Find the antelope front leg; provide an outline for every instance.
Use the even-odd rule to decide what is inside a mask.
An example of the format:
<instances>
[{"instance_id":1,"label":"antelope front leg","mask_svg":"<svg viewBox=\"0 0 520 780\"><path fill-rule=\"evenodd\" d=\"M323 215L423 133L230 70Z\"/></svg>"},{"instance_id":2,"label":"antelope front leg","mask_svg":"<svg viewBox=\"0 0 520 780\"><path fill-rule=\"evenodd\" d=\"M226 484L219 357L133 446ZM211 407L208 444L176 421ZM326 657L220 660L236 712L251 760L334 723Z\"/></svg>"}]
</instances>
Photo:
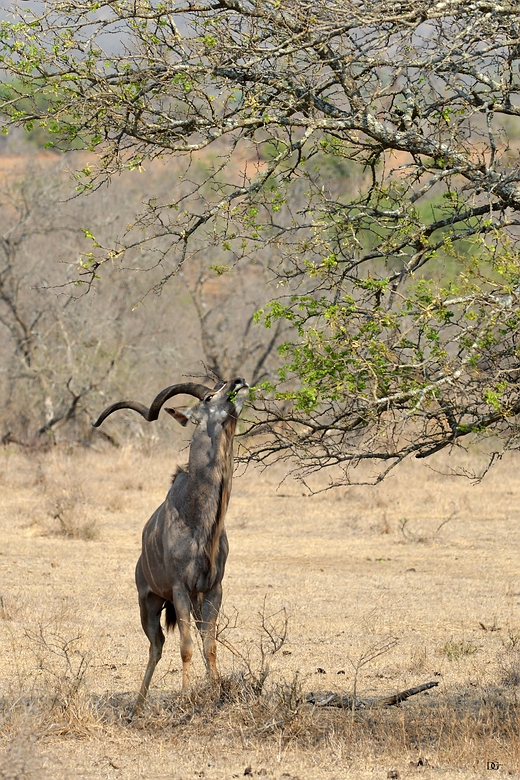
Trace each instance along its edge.
<instances>
[{"instance_id":1,"label":"antelope front leg","mask_svg":"<svg viewBox=\"0 0 520 780\"><path fill-rule=\"evenodd\" d=\"M222 598L222 588L220 584L211 589L213 590L204 596L202 604L202 620L198 626L203 642L203 650L209 678L213 682L217 681L218 675L216 664L216 623Z\"/></svg>"},{"instance_id":2,"label":"antelope front leg","mask_svg":"<svg viewBox=\"0 0 520 780\"><path fill-rule=\"evenodd\" d=\"M191 637L190 624L190 608L191 606L189 597L185 590L178 589L174 589L172 598L177 618L177 623L180 633L180 651L183 664L182 693L186 693L189 689L190 667L193 651L193 641Z\"/></svg>"}]
</instances>

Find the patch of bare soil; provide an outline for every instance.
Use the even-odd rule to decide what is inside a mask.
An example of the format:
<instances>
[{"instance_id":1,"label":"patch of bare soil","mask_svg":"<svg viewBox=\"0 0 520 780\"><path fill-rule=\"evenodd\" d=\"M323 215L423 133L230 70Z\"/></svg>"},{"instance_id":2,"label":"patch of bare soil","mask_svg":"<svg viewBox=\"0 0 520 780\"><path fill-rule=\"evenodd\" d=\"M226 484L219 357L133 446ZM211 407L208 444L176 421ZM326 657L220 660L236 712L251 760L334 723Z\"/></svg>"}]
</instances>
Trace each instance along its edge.
<instances>
[{"instance_id":1,"label":"patch of bare soil","mask_svg":"<svg viewBox=\"0 0 520 780\"><path fill-rule=\"evenodd\" d=\"M440 457L428 463L410 461L377 488L353 487L309 497L298 483L285 481L279 468L259 473L252 469L236 477L227 522L231 549L224 582L225 598L219 628L220 685L212 689L206 684L201 650L194 656L192 693L182 698L178 634L170 634L143 713L130 724L126 720L146 666L147 642L140 626L133 575L143 524L164 496L178 455L129 449L55 452L30 458L8 448L0 453L0 524L3 542L0 552L0 737L0 778L202 778L263 777L275 779L491 777L520 772L520 588L518 455L512 453L477 486L437 473L447 465ZM347 709L306 704L307 693L332 692L368 701L432 681L439 685L396 706Z\"/></svg>"}]
</instances>

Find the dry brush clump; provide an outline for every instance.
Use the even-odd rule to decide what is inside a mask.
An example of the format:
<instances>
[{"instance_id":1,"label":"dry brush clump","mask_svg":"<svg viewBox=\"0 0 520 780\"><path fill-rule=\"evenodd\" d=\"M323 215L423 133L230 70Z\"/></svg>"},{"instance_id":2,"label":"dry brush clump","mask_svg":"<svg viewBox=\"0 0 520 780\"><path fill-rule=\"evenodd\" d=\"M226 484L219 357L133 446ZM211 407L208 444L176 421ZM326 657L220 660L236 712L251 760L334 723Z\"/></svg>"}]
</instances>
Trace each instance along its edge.
<instances>
[{"instance_id":1,"label":"dry brush clump","mask_svg":"<svg viewBox=\"0 0 520 780\"><path fill-rule=\"evenodd\" d=\"M268 674L259 692L245 672L222 677L217 685L199 684L187 696L179 693L152 693L143 712L128 725L125 717L131 710L132 698L128 696L116 700L98 700L98 713L107 729L112 726L183 741L202 740L230 748L240 745L259 751L277 747L299 751L333 750L354 760L370 756L421 766L463 768L474 767L497 755L497 745L500 745L500 760L510 768L519 767L520 705L515 696L498 687L489 687L480 691L468 685L449 691L424 695L399 707L377 707L358 710L316 707L305 702L306 682L296 675L287 681Z\"/></svg>"},{"instance_id":2,"label":"dry brush clump","mask_svg":"<svg viewBox=\"0 0 520 780\"><path fill-rule=\"evenodd\" d=\"M48 491L47 496L47 511L50 518L55 521L55 528L52 529L51 533L71 538L89 540L97 538L99 534L99 528L97 518L91 516L89 504L84 491L73 482L69 485L58 486Z\"/></svg>"},{"instance_id":3,"label":"dry brush clump","mask_svg":"<svg viewBox=\"0 0 520 780\"><path fill-rule=\"evenodd\" d=\"M75 539L91 540L97 538L99 534L99 523L95 508L82 483L78 481L78 477L74 468L58 469L56 463L46 464L41 477L44 502L45 519L43 523L43 529L45 533Z\"/></svg>"},{"instance_id":4,"label":"dry brush clump","mask_svg":"<svg viewBox=\"0 0 520 780\"><path fill-rule=\"evenodd\" d=\"M23 623L12 621L2 623L6 650L12 662L13 674L7 691L0 701L0 733L12 739L23 733L30 733L34 739L50 735L62 735L87 736L95 726L97 719L87 684L87 674L90 668L92 656L88 640L80 631L72 633L70 623L70 616L65 608L48 617L40 617L35 620L26 619Z\"/></svg>"},{"instance_id":5,"label":"dry brush clump","mask_svg":"<svg viewBox=\"0 0 520 780\"><path fill-rule=\"evenodd\" d=\"M511 768L520 766L520 717L519 682L511 671L518 659L514 640L498 650L497 661L499 673L496 681L480 686L471 681L433 689L397 706L384 706L384 696L355 699L356 707L324 707L310 703L311 678L295 673L285 676L274 668L274 656L287 644L288 618L284 609L269 613L265 599L257 620L256 640L229 638L238 627L238 615L231 621L225 614L221 616L220 643L232 653L235 670L222 676L215 686L205 682L197 683L187 696L171 690L152 691L145 707L127 728L186 741L192 739L236 747L237 743L258 751L280 748L298 751L331 751L354 761L367 756L383 758L416 767L467 767L480 765L486 756L492 761L500 744L500 760ZM97 699L97 712L106 727L115 725L126 728L134 697L126 694L118 697ZM367 649L361 658L368 662L356 664L349 685L362 687L367 681L361 678L369 664L374 673L383 656L397 645L387 638ZM449 662L463 662L467 654L444 653ZM353 693L340 691L346 701ZM483 668L491 660L482 657Z\"/></svg>"},{"instance_id":6,"label":"dry brush clump","mask_svg":"<svg viewBox=\"0 0 520 780\"><path fill-rule=\"evenodd\" d=\"M517 688L520 684L520 634L510 628L507 632L507 637L501 637L503 647L503 651L498 656L497 663L499 674L499 683L504 686L513 689Z\"/></svg>"},{"instance_id":7,"label":"dry brush clump","mask_svg":"<svg viewBox=\"0 0 520 780\"><path fill-rule=\"evenodd\" d=\"M128 718L136 692L107 691L103 694L96 693L90 673L94 638L73 629L73 616L65 609L32 621L24 613L19 623L5 615L1 622L5 643L14 665L9 689L0 701L0 734L8 749L0 764L0 778L28 778L38 765L25 759L30 744L49 738L56 742L69 737L127 740L140 735L176 742L203 741L225 748L240 747L267 753L271 750L327 751L356 761L368 756L388 759L398 765L464 768L480 766L485 757L492 761L500 744L500 761L512 769L520 763L520 718L519 681L511 671L518 661L518 649L509 641L497 651L499 672L496 683L478 686L469 682L437 688L397 707L367 706L354 709L310 705L306 696L311 686L310 680L297 673L284 675L274 669L273 656L284 646L288 620L283 612L261 613L256 647L247 641L235 643L234 670L221 676L217 684L196 683L188 695L157 686L151 691L143 711L129 723ZM375 672L380 655L371 662ZM11 766L18 774L5 774Z\"/></svg>"},{"instance_id":8,"label":"dry brush clump","mask_svg":"<svg viewBox=\"0 0 520 780\"><path fill-rule=\"evenodd\" d=\"M88 476L84 473L86 455L67 447L57 447L50 453L42 454L38 452L29 454L6 449L0 479L10 488L16 488L30 492L30 511L24 508L27 523L32 527L37 534L87 540L98 538L100 528L98 508Z\"/></svg>"}]
</instances>

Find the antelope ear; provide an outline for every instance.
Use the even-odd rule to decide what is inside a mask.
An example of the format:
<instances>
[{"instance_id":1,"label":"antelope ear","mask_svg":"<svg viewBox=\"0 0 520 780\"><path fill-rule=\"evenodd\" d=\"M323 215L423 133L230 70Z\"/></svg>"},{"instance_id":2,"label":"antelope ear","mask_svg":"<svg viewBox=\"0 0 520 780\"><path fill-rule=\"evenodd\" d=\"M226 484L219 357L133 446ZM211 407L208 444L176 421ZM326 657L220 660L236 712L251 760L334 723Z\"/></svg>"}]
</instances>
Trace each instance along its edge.
<instances>
[{"instance_id":1,"label":"antelope ear","mask_svg":"<svg viewBox=\"0 0 520 780\"><path fill-rule=\"evenodd\" d=\"M184 427L188 424L190 417L183 413L173 408L165 408L165 411L169 414L178 422Z\"/></svg>"}]
</instances>

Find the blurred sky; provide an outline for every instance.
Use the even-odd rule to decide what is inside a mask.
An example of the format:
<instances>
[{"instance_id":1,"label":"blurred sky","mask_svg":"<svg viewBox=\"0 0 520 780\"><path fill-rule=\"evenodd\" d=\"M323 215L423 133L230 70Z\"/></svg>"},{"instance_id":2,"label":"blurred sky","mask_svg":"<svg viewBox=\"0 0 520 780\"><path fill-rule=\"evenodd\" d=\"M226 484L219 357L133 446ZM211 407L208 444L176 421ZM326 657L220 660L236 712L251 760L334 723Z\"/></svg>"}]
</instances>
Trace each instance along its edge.
<instances>
[{"instance_id":1,"label":"blurred sky","mask_svg":"<svg viewBox=\"0 0 520 780\"><path fill-rule=\"evenodd\" d=\"M8 2L8 0L0 0L0 15L2 19L8 18L10 15L11 19L13 17L12 10L15 6L15 3L11 2ZM31 0L27 3L25 0L21 0L19 4L21 8L29 9L33 10L37 12L41 11L44 4L37 0L34 2Z\"/></svg>"},{"instance_id":2,"label":"blurred sky","mask_svg":"<svg viewBox=\"0 0 520 780\"><path fill-rule=\"evenodd\" d=\"M17 0L17 2L10 2L7 0L0 0L0 20L13 20L16 16L16 9L17 5L22 11L32 11L36 14L41 13L45 6L52 5L52 0L47 0L47 3L36 0ZM115 34L107 34L98 37L98 44L101 45L106 52L116 53L121 50L121 44L122 36Z\"/></svg>"}]
</instances>

